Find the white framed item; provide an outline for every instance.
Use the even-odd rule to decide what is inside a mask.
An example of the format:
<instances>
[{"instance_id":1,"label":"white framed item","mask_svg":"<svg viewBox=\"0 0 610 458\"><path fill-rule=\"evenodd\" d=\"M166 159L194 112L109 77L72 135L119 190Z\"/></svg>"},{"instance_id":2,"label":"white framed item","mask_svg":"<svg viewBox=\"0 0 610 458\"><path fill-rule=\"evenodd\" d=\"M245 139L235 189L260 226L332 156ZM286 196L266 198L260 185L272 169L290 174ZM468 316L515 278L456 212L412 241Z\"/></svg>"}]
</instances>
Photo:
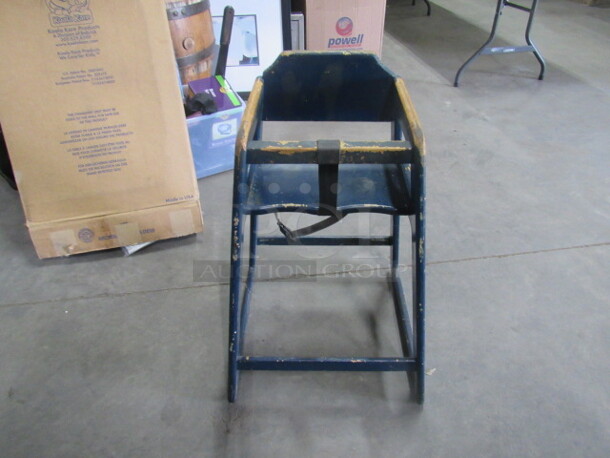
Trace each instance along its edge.
<instances>
[{"instance_id":1,"label":"white framed item","mask_svg":"<svg viewBox=\"0 0 610 458\"><path fill-rule=\"evenodd\" d=\"M261 75L264 70L275 61L277 57L284 49L284 39L282 9L282 0L211 0L210 4L216 42L219 42L223 13L225 6L229 5L234 8L235 13L227 60L226 73L225 77L235 91L242 92L250 92L257 76Z\"/></svg>"},{"instance_id":2,"label":"white framed item","mask_svg":"<svg viewBox=\"0 0 610 458\"><path fill-rule=\"evenodd\" d=\"M291 13L291 34L292 50L305 50L305 34L304 17L303 13Z\"/></svg>"}]
</instances>

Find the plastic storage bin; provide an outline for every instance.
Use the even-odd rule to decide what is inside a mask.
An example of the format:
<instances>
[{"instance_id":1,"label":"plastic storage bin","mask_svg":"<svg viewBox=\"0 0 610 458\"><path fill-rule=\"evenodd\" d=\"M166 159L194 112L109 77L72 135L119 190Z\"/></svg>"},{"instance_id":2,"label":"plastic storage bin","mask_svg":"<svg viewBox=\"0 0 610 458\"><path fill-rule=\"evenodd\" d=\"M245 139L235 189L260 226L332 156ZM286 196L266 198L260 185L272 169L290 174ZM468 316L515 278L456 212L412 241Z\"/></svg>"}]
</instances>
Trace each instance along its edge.
<instances>
[{"instance_id":1,"label":"plastic storage bin","mask_svg":"<svg viewBox=\"0 0 610 458\"><path fill-rule=\"evenodd\" d=\"M186 119L197 179L232 169L234 165L234 154L236 137L240 124L245 104L238 94L234 92L221 77L215 77L196 81L189 84L190 90L197 93L202 92L207 92L213 97L218 109L215 113L203 115L194 115Z\"/></svg>"}]
</instances>

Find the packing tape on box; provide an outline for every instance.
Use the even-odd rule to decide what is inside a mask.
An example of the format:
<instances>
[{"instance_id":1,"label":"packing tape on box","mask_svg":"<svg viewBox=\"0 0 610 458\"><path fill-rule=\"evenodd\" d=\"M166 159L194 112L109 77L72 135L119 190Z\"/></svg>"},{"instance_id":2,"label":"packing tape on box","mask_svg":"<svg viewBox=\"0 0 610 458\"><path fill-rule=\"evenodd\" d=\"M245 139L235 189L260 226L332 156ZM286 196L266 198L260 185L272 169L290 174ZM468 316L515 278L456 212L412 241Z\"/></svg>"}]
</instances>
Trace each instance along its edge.
<instances>
[{"instance_id":1,"label":"packing tape on box","mask_svg":"<svg viewBox=\"0 0 610 458\"><path fill-rule=\"evenodd\" d=\"M125 246L134 245L140 243L142 240L140 233L140 229L138 223L134 222L130 223L125 223L119 224L114 227L114 231L117 237L120 246Z\"/></svg>"},{"instance_id":2,"label":"packing tape on box","mask_svg":"<svg viewBox=\"0 0 610 458\"><path fill-rule=\"evenodd\" d=\"M182 210L176 211L170 213L170 222L172 231L176 236L187 235L195 232L195 227L193 219L193 215L191 209L186 209Z\"/></svg>"},{"instance_id":3,"label":"packing tape on box","mask_svg":"<svg viewBox=\"0 0 610 458\"><path fill-rule=\"evenodd\" d=\"M73 230L63 230L50 233L49 237L52 243L57 256L67 256L72 254L74 248L77 244L76 236Z\"/></svg>"}]
</instances>

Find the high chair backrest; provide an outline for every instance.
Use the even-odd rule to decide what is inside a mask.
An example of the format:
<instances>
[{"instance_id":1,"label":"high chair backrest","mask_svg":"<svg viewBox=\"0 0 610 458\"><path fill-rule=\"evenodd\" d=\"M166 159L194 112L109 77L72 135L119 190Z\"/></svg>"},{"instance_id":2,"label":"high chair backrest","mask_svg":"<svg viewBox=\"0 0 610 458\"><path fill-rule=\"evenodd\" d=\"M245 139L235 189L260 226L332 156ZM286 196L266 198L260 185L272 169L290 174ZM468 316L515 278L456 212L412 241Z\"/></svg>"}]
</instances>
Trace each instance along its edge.
<instances>
[{"instance_id":1,"label":"high chair backrest","mask_svg":"<svg viewBox=\"0 0 610 458\"><path fill-rule=\"evenodd\" d=\"M263 75L266 88L263 100L263 120L322 121L393 121L396 107L392 101L393 97L395 75L383 66L375 54L360 52L352 53L330 52L296 52L283 54Z\"/></svg>"}]
</instances>

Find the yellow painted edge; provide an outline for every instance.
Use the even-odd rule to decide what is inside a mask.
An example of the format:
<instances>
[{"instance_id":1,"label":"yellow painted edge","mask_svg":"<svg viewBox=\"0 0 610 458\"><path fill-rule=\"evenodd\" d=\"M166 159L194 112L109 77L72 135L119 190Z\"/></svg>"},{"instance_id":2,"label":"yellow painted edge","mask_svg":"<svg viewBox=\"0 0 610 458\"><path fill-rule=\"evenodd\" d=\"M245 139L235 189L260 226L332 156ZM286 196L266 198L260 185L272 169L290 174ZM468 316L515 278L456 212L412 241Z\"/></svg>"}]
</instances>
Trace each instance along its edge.
<instances>
[{"instance_id":1,"label":"yellow painted edge","mask_svg":"<svg viewBox=\"0 0 610 458\"><path fill-rule=\"evenodd\" d=\"M352 147L348 146L343 146L342 144L341 151L344 152L360 152L375 153L379 153L391 151L404 151L405 149L404 147L396 146L397 147L374 146L370 146L365 148L356 146Z\"/></svg>"},{"instance_id":2,"label":"yellow painted edge","mask_svg":"<svg viewBox=\"0 0 610 458\"><path fill-rule=\"evenodd\" d=\"M262 151L269 152L274 152L279 154L290 155L303 152L314 152L318 149L315 147L301 147L293 144L299 141L278 141L282 146L268 146L261 149ZM404 151L404 147L398 146L392 147L371 145L371 146L364 148L361 146L348 146L350 142L341 141L340 152L356 152L379 153L390 151Z\"/></svg>"},{"instance_id":3,"label":"yellow painted edge","mask_svg":"<svg viewBox=\"0 0 610 458\"><path fill-rule=\"evenodd\" d=\"M313 152L317 150L316 148L307 147L284 147L271 146L263 148L262 147L262 151L269 152L274 152L283 155L291 155L299 153L308 152Z\"/></svg>"},{"instance_id":4,"label":"yellow painted edge","mask_svg":"<svg viewBox=\"0 0 610 458\"><path fill-rule=\"evenodd\" d=\"M240 156L242 152L246 150L248 138L253 124L254 124L255 120L256 111L259 105L262 92L263 82L261 78L256 78L253 88L246 104L246 108L242 117L242 121L237 135L235 152L236 156Z\"/></svg>"},{"instance_id":5,"label":"yellow painted edge","mask_svg":"<svg viewBox=\"0 0 610 458\"><path fill-rule=\"evenodd\" d=\"M406 88L406 86L402 78L396 78L395 81L396 89L407 119L413 140L414 144L418 149L421 156L425 156L426 152L425 145L425 140L419 118Z\"/></svg>"}]
</instances>

